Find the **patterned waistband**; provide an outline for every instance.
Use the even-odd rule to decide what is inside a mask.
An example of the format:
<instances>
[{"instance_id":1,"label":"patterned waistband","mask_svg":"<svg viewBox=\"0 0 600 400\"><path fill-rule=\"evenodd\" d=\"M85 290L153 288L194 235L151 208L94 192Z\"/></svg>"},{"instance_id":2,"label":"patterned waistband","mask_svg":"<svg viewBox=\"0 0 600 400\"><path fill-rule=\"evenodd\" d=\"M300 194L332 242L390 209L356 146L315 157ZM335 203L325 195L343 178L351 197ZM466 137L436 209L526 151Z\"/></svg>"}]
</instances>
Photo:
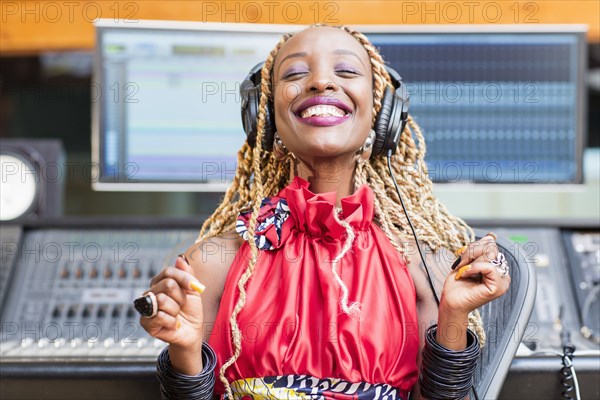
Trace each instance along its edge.
<instances>
[{"instance_id":1,"label":"patterned waistband","mask_svg":"<svg viewBox=\"0 0 600 400\"><path fill-rule=\"evenodd\" d=\"M339 379L331 378L320 379L307 375L284 375L259 378L252 378L240 379L230 384L235 399L249 400L260 399L320 399L324 400L333 399L345 399L372 400L376 399L395 400L408 399L408 393L386 384L372 384L363 382L354 383Z\"/></svg>"}]
</instances>

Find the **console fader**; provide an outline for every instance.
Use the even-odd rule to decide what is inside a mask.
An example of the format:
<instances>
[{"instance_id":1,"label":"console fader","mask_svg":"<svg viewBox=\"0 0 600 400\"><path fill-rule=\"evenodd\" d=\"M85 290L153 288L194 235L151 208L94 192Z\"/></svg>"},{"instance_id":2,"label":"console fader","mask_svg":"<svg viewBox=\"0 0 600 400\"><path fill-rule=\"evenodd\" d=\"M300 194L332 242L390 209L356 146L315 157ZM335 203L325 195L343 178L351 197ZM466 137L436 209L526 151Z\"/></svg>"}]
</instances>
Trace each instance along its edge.
<instances>
[{"instance_id":1,"label":"console fader","mask_svg":"<svg viewBox=\"0 0 600 400\"><path fill-rule=\"evenodd\" d=\"M3 361L37 358L73 358L77 359L142 358L155 359L166 343L150 337L139 325L139 317L132 304L132 300L147 290L150 279L166 265L174 263L176 256L192 244L197 236L198 230L135 230L37 229L25 233L18 247L3 243L3 251L15 251L10 279L7 285L7 295L2 304L0 355Z\"/></svg>"}]
</instances>

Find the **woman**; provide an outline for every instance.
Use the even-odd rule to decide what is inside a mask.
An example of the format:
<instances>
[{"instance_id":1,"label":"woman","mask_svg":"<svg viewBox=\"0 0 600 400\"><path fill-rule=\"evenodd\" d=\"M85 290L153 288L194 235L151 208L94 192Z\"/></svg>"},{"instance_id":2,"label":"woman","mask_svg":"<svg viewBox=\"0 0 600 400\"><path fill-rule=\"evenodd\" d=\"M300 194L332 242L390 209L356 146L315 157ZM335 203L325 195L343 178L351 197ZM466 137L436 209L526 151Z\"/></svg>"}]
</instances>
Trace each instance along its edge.
<instances>
[{"instance_id":1,"label":"woman","mask_svg":"<svg viewBox=\"0 0 600 400\"><path fill-rule=\"evenodd\" d=\"M480 344L467 327L475 309L506 292L511 278L501 268L493 233L474 243L472 231L434 199L423 159L424 147L420 130L410 117L391 162L418 237L427 250L427 264L438 290L443 285L438 306L383 156L370 157L373 140L372 127L379 113L384 92L391 82L380 55L362 34L346 28L313 26L294 35L284 35L263 65L255 138L241 148L236 176L219 207L203 225L197 244L153 278L145 299L155 307L149 318L143 317L139 322L151 335L170 344L159 360L159 376L164 397L210 398L212 361L217 363L215 393L238 398L371 398L386 395L390 398L450 397L441 387L469 381ZM456 372L448 359L470 360ZM276 130L273 143L263 141L271 130ZM211 359L211 351L204 340L215 350L216 360ZM481 325L471 324L481 337ZM440 370L441 359L449 368ZM465 394L466 382L457 396ZM422 146L416 147L413 133Z\"/></svg>"}]
</instances>

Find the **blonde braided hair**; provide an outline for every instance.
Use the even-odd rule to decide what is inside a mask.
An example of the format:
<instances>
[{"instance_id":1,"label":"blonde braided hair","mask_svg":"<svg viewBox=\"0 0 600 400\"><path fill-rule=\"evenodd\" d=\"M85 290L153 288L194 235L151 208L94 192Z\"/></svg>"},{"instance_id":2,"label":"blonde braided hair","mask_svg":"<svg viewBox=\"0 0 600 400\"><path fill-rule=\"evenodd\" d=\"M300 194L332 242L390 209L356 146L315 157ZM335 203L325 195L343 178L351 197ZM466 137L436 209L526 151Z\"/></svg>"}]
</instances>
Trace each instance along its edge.
<instances>
[{"instance_id":1,"label":"blonde braided hair","mask_svg":"<svg viewBox=\"0 0 600 400\"><path fill-rule=\"evenodd\" d=\"M281 48L294 34L285 34L271 51L261 70L261 92L258 115L256 145L252 148L246 141L239 151L235 177L215 211L202 225L197 242L234 230L239 212L251 205L252 213L248 225L248 237L253 238L262 199L276 194L289 184L294 157L278 158L262 147L265 123L266 108L272 96L271 77L274 60ZM428 175L424 159L426 148L422 132L416 122L409 115L407 125L402 133L396 153L392 157L392 166L407 209L419 239L434 250L444 247L453 251L474 240L474 233L463 220L452 215L433 195L433 185ZM404 214L384 157L378 157L357 165L354 176L355 187L366 183L372 188L374 195L374 218L394 247L408 261L403 243L413 237ZM241 352L241 332L236 319L246 302L246 285L256 266L258 249L253 239L249 239L251 257L238 283L239 297L230 319L234 354L220 367L219 378L223 383L228 397L233 398L231 388L225 376L225 370L238 359ZM347 27L339 27L355 38L367 50L373 73L373 124L381 107L381 102L386 87L392 84L383 59L377 50L364 35ZM346 240L340 252L331 263L334 279L342 289L340 304L343 311L349 314L361 313L358 304L349 302L347 289L336 271L337 263L353 245L354 233L350 225L335 215L334 216L345 228L347 233ZM470 325L483 340L484 334L479 318L476 314L469 317ZM318 24L312 27L329 26Z\"/></svg>"}]
</instances>

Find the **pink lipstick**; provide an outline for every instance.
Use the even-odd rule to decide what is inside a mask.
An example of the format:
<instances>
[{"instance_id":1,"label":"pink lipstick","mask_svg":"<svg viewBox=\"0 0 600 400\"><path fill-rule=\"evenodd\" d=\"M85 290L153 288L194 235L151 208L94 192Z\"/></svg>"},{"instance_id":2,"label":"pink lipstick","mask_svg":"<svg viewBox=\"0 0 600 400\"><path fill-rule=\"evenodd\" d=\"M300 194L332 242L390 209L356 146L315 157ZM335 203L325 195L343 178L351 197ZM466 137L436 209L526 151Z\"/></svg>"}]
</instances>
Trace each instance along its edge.
<instances>
[{"instance_id":1,"label":"pink lipstick","mask_svg":"<svg viewBox=\"0 0 600 400\"><path fill-rule=\"evenodd\" d=\"M320 96L310 98L301 103L294 113L299 120L306 124L314 126L333 126L343 123L348 120L353 109L336 98Z\"/></svg>"}]
</instances>

